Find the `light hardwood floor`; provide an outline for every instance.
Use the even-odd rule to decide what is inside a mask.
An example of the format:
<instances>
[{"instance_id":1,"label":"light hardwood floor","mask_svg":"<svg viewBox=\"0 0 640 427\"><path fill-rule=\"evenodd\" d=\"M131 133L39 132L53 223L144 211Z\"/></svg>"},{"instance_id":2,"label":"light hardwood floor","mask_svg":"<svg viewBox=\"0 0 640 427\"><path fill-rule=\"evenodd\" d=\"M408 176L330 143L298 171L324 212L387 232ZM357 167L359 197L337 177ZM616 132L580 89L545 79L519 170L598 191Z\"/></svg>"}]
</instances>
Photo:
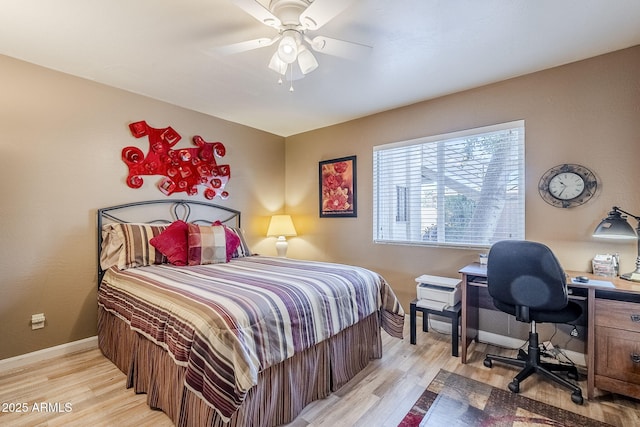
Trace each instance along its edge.
<instances>
[{"instance_id":1,"label":"light hardwood floor","mask_svg":"<svg viewBox=\"0 0 640 427\"><path fill-rule=\"evenodd\" d=\"M125 375L95 349L55 359L7 373L0 373L0 426L6 426L171 426L171 422L163 413L149 409L146 405L146 395L137 395L130 389L125 389ZM339 427L344 426L396 426L441 368L496 386L505 388L515 373L512 369L495 364L493 369L485 368L482 363L485 352L508 354L512 352L481 344L472 345L468 364L464 365L450 355L450 336L433 331L426 333L418 332L418 344L413 346L408 343L408 328L405 328L405 340L397 340L383 333L384 355L382 359L372 361L364 371L333 395L309 405L289 427L319 426ZM604 395L579 407L571 402L569 393L543 380L529 378L520 386L522 395L618 426L640 425L640 402L614 395ZM586 396L586 382L582 380L581 385Z\"/></svg>"}]
</instances>

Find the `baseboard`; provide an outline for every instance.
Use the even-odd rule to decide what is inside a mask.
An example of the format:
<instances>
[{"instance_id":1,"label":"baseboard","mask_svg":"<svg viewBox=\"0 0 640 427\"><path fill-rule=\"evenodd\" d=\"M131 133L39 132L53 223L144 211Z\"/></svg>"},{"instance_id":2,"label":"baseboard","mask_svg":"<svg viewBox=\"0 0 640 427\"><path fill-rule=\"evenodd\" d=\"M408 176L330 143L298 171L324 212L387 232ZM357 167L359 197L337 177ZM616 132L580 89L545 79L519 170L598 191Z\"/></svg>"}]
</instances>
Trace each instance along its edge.
<instances>
[{"instance_id":1,"label":"baseboard","mask_svg":"<svg viewBox=\"0 0 640 427\"><path fill-rule=\"evenodd\" d=\"M478 330L478 341L483 343L495 345L501 347L518 349L527 341L524 340L497 334L481 330ZM562 351L572 362L581 367L586 367L586 356L582 353L564 349ZM451 323L430 318L430 326L439 332L451 334Z\"/></svg>"},{"instance_id":2,"label":"baseboard","mask_svg":"<svg viewBox=\"0 0 640 427\"><path fill-rule=\"evenodd\" d=\"M0 360L0 373L15 370L31 364L57 357L63 356L81 351L92 349L98 347L98 342L97 335L80 340L40 350L6 359Z\"/></svg>"}]
</instances>

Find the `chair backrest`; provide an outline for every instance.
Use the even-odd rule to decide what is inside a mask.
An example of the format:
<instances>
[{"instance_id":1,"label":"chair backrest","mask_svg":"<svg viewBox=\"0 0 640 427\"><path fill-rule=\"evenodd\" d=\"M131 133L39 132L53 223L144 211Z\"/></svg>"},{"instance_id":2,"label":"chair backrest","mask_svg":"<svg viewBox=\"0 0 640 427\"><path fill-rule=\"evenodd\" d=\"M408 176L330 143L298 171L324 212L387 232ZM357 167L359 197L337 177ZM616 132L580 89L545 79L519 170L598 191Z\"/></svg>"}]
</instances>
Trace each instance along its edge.
<instances>
[{"instance_id":1,"label":"chair backrest","mask_svg":"<svg viewBox=\"0 0 640 427\"><path fill-rule=\"evenodd\" d=\"M487 263L487 269L488 291L492 298L504 304L536 310L552 311L561 310L567 306L568 300L566 276L564 271L554 254L548 247L540 243L529 241L506 240L495 243L490 250Z\"/></svg>"}]
</instances>

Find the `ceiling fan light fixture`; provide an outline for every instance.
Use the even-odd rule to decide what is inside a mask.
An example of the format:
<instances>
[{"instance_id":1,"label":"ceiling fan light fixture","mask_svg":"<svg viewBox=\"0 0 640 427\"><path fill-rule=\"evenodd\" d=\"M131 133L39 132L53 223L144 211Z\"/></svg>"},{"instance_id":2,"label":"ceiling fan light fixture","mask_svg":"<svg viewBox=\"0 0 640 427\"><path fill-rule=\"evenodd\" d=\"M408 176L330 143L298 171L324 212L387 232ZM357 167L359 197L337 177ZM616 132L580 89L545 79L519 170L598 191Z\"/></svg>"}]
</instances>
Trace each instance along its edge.
<instances>
[{"instance_id":1,"label":"ceiling fan light fixture","mask_svg":"<svg viewBox=\"0 0 640 427\"><path fill-rule=\"evenodd\" d=\"M277 53L280 59L281 60L286 63L289 64L293 63L296 59L298 55L298 44L296 40L293 36L289 35L285 35L280 42L278 48Z\"/></svg>"},{"instance_id":2,"label":"ceiling fan light fixture","mask_svg":"<svg viewBox=\"0 0 640 427\"><path fill-rule=\"evenodd\" d=\"M261 23L275 28L279 34L271 39L263 38L233 44L219 50L228 53L237 53L278 44L276 49L269 61L268 67L280 75L280 81L290 71L289 80L296 80L315 70L319 65L314 52L351 59L355 56L362 56L370 51L372 47L319 35L311 39L305 34L309 31L314 32L322 27L352 4L356 0L229 0ZM289 90L293 91L292 84Z\"/></svg>"},{"instance_id":3,"label":"ceiling fan light fixture","mask_svg":"<svg viewBox=\"0 0 640 427\"><path fill-rule=\"evenodd\" d=\"M307 74L313 71L318 67L318 63L316 59L312 53L303 45L301 45L298 55L298 64L302 73L306 75Z\"/></svg>"},{"instance_id":4,"label":"ceiling fan light fixture","mask_svg":"<svg viewBox=\"0 0 640 427\"><path fill-rule=\"evenodd\" d=\"M284 75L287 69L288 65L288 64L281 60L277 51L272 55L269 65L269 68L274 71L281 75Z\"/></svg>"}]
</instances>

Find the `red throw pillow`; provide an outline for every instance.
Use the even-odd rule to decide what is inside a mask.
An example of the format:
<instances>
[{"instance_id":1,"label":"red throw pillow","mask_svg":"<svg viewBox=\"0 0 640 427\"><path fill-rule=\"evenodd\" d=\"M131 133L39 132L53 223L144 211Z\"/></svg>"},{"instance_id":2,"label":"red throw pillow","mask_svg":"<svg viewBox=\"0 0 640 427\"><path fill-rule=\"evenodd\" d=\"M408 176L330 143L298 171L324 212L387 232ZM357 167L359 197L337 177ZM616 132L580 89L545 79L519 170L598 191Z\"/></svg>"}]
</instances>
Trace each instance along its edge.
<instances>
[{"instance_id":1,"label":"red throw pillow","mask_svg":"<svg viewBox=\"0 0 640 427\"><path fill-rule=\"evenodd\" d=\"M224 226L226 242L226 249L227 263L231 260L233 255L241 243L240 239L236 233L232 231L229 227L223 225L220 221L217 221L212 224L215 225L222 225Z\"/></svg>"},{"instance_id":2,"label":"red throw pillow","mask_svg":"<svg viewBox=\"0 0 640 427\"><path fill-rule=\"evenodd\" d=\"M170 263L177 266L183 266L187 265L188 251L188 224L181 220L177 220L170 225L164 232L150 240L150 244L160 251L161 253L165 255Z\"/></svg>"}]
</instances>

